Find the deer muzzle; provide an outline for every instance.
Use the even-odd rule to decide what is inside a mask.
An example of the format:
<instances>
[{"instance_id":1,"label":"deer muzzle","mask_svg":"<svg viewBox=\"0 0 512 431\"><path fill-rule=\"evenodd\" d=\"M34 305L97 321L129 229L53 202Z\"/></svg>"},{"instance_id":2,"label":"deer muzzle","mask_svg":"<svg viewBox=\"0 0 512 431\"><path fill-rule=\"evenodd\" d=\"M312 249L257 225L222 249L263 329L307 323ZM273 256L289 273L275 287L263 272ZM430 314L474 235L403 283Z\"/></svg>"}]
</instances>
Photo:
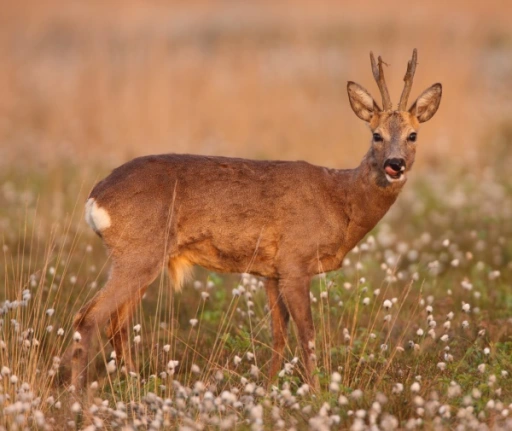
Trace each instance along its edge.
<instances>
[{"instance_id":1,"label":"deer muzzle","mask_svg":"<svg viewBox=\"0 0 512 431\"><path fill-rule=\"evenodd\" d=\"M384 171L388 179L395 180L399 180L402 176L405 171L406 166L404 158L391 158L386 160L384 164Z\"/></svg>"}]
</instances>

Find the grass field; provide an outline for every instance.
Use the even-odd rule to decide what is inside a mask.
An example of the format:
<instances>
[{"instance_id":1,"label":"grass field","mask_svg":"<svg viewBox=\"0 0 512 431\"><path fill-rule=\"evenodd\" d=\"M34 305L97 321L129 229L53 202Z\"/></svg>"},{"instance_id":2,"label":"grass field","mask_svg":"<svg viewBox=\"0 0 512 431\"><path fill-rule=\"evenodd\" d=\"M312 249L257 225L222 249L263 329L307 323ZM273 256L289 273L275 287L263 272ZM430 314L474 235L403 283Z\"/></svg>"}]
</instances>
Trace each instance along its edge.
<instances>
[{"instance_id":1,"label":"grass field","mask_svg":"<svg viewBox=\"0 0 512 431\"><path fill-rule=\"evenodd\" d=\"M503 2L437 2L414 5L397 1L371 7L361 4L343 8L326 2L257 6L224 3L170 6L159 2L98 3L22 2L6 6L0 15L0 239L2 243L0 274L0 425L4 429L316 429L512 429L512 183L509 172L512 161L512 33L507 20L512 8ZM166 275L162 275L147 292L133 322L132 349L140 373L127 376L117 367L104 334L90 366L90 388L80 404L70 388L59 360L72 341L71 317L105 283L109 264L100 241L83 222L83 205L91 187L114 167L136 155L160 152L187 152L259 158L302 159L332 167L354 167L368 148L370 134L349 109L345 81L354 80L378 94L370 73L368 50L380 53L390 65L386 70L392 97L396 100L411 48L418 47L419 64L412 97L437 80L443 83L444 95L438 115L421 130L416 166L402 195L380 224L347 256L342 269L315 279L311 288L321 391L314 394L303 382L293 326L280 379L269 386L267 375L271 352L270 323L262 281L249 275L220 275L198 268L182 293L173 293Z\"/></svg>"}]
</instances>

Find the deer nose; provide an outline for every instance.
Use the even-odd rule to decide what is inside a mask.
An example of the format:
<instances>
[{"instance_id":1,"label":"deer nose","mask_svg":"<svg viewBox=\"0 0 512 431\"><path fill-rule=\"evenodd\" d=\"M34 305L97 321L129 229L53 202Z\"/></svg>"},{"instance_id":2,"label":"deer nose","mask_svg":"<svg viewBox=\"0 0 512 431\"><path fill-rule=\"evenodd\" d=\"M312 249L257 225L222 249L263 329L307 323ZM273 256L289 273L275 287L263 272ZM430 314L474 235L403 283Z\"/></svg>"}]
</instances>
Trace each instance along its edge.
<instances>
[{"instance_id":1,"label":"deer nose","mask_svg":"<svg viewBox=\"0 0 512 431\"><path fill-rule=\"evenodd\" d=\"M391 171L392 170L394 172L388 172L391 174L398 174L404 171L406 166L405 161L403 158L390 158L392 159L387 159L384 165L384 169L387 171Z\"/></svg>"}]
</instances>

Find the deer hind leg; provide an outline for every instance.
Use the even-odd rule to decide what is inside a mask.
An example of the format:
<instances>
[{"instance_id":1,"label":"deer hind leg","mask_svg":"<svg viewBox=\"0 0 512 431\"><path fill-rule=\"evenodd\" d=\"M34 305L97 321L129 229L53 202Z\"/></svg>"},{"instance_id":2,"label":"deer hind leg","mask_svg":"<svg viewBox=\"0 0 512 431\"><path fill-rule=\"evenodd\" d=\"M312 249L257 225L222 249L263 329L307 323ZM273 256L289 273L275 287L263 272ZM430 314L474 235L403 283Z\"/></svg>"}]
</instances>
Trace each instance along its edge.
<instances>
[{"instance_id":1,"label":"deer hind leg","mask_svg":"<svg viewBox=\"0 0 512 431\"><path fill-rule=\"evenodd\" d=\"M287 338L287 330L289 318L289 312L279 292L277 279L268 279L266 282L265 287L267 294L272 324L272 330L273 348L269 376L269 384L273 381L281 367L283 360L283 356Z\"/></svg>"},{"instance_id":2,"label":"deer hind leg","mask_svg":"<svg viewBox=\"0 0 512 431\"><path fill-rule=\"evenodd\" d=\"M281 279L279 285L280 293L297 327L302 353L304 366L305 381L315 390L319 389L318 376L313 377L313 372L316 367L315 344L315 333L310 303L310 277L298 277Z\"/></svg>"},{"instance_id":3,"label":"deer hind leg","mask_svg":"<svg viewBox=\"0 0 512 431\"><path fill-rule=\"evenodd\" d=\"M132 299L126 302L110 316L110 322L108 328L107 326L106 334L112 345L116 354L116 359L119 364L123 359L127 372L135 372L136 369L133 360L130 349L130 344L128 340L128 335L130 332L131 317L139 304L148 286L146 285L141 288Z\"/></svg>"},{"instance_id":4,"label":"deer hind leg","mask_svg":"<svg viewBox=\"0 0 512 431\"><path fill-rule=\"evenodd\" d=\"M130 331L130 319L143 296L148 286L146 285L141 288L137 294L137 297L128 301L112 313L106 333L116 353L116 357L118 364L123 358L127 371L135 371L135 367L131 353L128 338ZM183 285L191 275L193 269L193 265L186 257L179 255L171 255L168 261L168 271L173 287L177 292L181 291Z\"/></svg>"},{"instance_id":5,"label":"deer hind leg","mask_svg":"<svg viewBox=\"0 0 512 431\"><path fill-rule=\"evenodd\" d=\"M118 314L118 310L122 310L123 306L141 297L139 292L153 281L161 269L161 262L155 261L148 263L144 266L131 262L114 262L111 276L104 288L95 295L76 315L74 319L74 330L80 334L79 340L73 341L71 383L78 389L83 388L86 383L88 356L95 332L99 332L100 328L104 327L111 316Z\"/></svg>"}]
</instances>

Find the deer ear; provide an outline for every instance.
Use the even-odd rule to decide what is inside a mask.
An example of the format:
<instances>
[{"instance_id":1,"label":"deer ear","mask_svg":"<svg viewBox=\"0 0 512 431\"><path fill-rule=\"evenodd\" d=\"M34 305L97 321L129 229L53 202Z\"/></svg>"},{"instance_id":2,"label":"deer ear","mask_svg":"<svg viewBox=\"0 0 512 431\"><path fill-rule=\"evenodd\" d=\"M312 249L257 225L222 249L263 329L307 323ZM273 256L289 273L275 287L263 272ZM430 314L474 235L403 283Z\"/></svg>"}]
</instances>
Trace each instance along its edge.
<instances>
[{"instance_id":1,"label":"deer ear","mask_svg":"<svg viewBox=\"0 0 512 431\"><path fill-rule=\"evenodd\" d=\"M409 113L410 113L416 117L420 123L426 122L432 118L438 109L441 100L442 94L442 86L440 83L436 83L423 92L413 104L409 109Z\"/></svg>"},{"instance_id":2,"label":"deer ear","mask_svg":"<svg viewBox=\"0 0 512 431\"><path fill-rule=\"evenodd\" d=\"M347 89L350 103L353 110L358 117L363 120L369 122L375 113L377 113L381 111L380 107L379 107L365 88L354 82L349 81L347 85Z\"/></svg>"}]
</instances>

